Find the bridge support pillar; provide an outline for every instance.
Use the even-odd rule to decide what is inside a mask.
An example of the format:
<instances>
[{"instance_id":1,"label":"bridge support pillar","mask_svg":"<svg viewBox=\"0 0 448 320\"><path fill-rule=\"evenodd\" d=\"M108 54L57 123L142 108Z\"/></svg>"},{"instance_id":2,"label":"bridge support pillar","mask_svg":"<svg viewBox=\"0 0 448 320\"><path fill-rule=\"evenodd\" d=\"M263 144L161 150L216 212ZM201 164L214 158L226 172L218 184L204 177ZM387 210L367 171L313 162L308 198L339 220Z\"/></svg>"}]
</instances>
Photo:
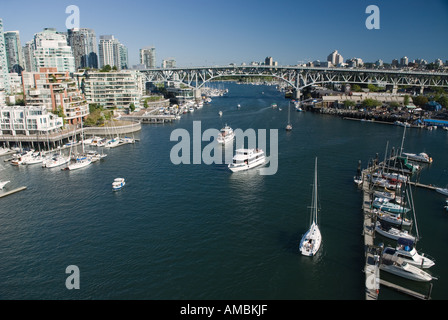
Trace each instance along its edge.
<instances>
[{"instance_id":1,"label":"bridge support pillar","mask_svg":"<svg viewBox=\"0 0 448 320\"><path fill-rule=\"evenodd\" d=\"M301 95L301 91L298 89L294 89L293 95L293 99L298 100L300 100Z\"/></svg>"},{"instance_id":2,"label":"bridge support pillar","mask_svg":"<svg viewBox=\"0 0 448 320\"><path fill-rule=\"evenodd\" d=\"M197 89L193 89L193 96L196 101L201 100L201 89L199 88Z\"/></svg>"},{"instance_id":3,"label":"bridge support pillar","mask_svg":"<svg viewBox=\"0 0 448 320\"><path fill-rule=\"evenodd\" d=\"M394 84L392 90L392 94L397 94L398 90L398 85L396 84Z\"/></svg>"},{"instance_id":4,"label":"bridge support pillar","mask_svg":"<svg viewBox=\"0 0 448 320\"><path fill-rule=\"evenodd\" d=\"M421 86L420 89L420 94L422 95L424 92L424 86Z\"/></svg>"}]
</instances>

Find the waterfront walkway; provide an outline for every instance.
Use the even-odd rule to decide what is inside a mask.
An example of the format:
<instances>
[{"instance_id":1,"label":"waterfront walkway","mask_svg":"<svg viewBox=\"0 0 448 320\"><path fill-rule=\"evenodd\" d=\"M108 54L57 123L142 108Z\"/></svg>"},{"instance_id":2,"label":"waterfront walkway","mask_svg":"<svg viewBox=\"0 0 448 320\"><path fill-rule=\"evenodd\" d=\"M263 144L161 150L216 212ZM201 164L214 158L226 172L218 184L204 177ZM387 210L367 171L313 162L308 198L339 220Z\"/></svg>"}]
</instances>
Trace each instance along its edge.
<instances>
[{"instance_id":1,"label":"waterfront walkway","mask_svg":"<svg viewBox=\"0 0 448 320\"><path fill-rule=\"evenodd\" d=\"M57 148L56 144L62 141L71 139L75 136L80 136L83 132L84 136L89 135L107 136L111 135L124 134L136 132L141 130L141 123L139 122L128 120L114 120L103 126L89 127L75 127L72 125L66 127L54 133L46 134L39 133L27 135L14 135L6 134L0 135L0 143L4 143L9 146L24 143L34 144L35 143L51 144L53 148Z\"/></svg>"}]
</instances>

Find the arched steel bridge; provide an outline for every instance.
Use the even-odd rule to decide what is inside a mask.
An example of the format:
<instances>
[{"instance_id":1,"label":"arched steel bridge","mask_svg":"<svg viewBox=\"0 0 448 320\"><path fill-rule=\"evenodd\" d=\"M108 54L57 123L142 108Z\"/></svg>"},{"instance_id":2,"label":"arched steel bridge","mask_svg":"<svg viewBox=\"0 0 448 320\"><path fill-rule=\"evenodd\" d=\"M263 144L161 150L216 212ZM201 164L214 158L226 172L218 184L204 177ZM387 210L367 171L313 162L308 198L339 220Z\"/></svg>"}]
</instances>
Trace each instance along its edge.
<instances>
[{"instance_id":1,"label":"arched steel bridge","mask_svg":"<svg viewBox=\"0 0 448 320\"><path fill-rule=\"evenodd\" d=\"M207 82L223 77L250 76L272 77L283 80L291 86L295 91L298 98L302 89L309 86L330 83L370 84L392 86L393 93L401 86L407 86L420 87L421 93L425 87L448 87L448 73L421 71L368 69L336 68L285 66L242 66L230 65L228 66L198 67L174 68L160 68L140 70L145 76L146 82L180 82L194 89L199 89L204 86Z\"/></svg>"}]
</instances>

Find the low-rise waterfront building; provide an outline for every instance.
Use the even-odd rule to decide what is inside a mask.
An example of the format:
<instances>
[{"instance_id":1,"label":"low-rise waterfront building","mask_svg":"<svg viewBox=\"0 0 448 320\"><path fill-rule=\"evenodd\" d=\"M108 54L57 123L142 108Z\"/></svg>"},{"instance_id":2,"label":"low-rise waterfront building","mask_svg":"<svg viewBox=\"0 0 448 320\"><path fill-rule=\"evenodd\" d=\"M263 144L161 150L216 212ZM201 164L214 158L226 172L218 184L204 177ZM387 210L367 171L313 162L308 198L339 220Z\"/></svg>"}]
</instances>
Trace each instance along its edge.
<instances>
[{"instance_id":1,"label":"low-rise waterfront building","mask_svg":"<svg viewBox=\"0 0 448 320\"><path fill-rule=\"evenodd\" d=\"M120 71L100 72L92 71L88 71L76 73L75 75L88 103L93 103L101 105L106 108L111 108L115 107L119 109L127 108L132 104L137 108L141 107L141 99L145 92L145 88L142 73L134 70L124 70Z\"/></svg>"},{"instance_id":2,"label":"low-rise waterfront building","mask_svg":"<svg viewBox=\"0 0 448 320\"><path fill-rule=\"evenodd\" d=\"M44 135L50 134L59 131L63 126L63 119L60 117L50 112L43 106L4 106L0 108L0 135L24 135L28 136L37 134Z\"/></svg>"}]
</instances>

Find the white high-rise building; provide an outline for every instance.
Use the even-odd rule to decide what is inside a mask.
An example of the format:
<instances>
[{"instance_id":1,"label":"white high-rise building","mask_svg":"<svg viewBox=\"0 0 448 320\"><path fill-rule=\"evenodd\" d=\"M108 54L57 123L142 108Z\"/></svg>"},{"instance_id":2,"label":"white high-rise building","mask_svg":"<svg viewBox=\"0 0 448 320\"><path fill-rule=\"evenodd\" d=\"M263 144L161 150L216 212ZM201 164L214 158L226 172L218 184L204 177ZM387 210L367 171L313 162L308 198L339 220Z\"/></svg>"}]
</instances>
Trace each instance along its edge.
<instances>
[{"instance_id":1,"label":"white high-rise building","mask_svg":"<svg viewBox=\"0 0 448 320\"><path fill-rule=\"evenodd\" d=\"M145 65L146 68L155 68L156 66L156 51L155 47L146 47L142 49L140 49L140 64Z\"/></svg>"},{"instance_id":2,"label":"white high-rise building","mask_svg":"<svg viewBox=\"0 0 448 320\"><path fill-rule=\"evenodd\" d=\"M35 34L34 41L34 61L33 71L38 71L42 68L57 68L58 73L67 71L72 73L75 72L75 61L71 47L67 43L67 39L66 35L59 33L54 28L46 28L42 32Z\"/></svg>"},{"instance_id":3,"label":"white high-rise building","mask_svg":"<svg viewBox=\"0 0 448 320\"><path fill-rule=\"evenodd\" d=\"M128 52L126 47L122 44L112 35L101 35L100 37L98 54L99 52L99 67L101 68L107 65L114 67L114 66L119 70L128 68Z\"/></svg>"},{"instance_id":4,"label":"white high-rise building","mask_svg":"<svg viewBox=\"0 0 448 320\"><path fill-rule=\"evenodd\" d=\"M4 90L4 93L9 93L11 88L10 87L9 74L6 49L4 34L3 29L3 22L1 18L0 19L0 90Z\"/></svg>"}]
</instances>

